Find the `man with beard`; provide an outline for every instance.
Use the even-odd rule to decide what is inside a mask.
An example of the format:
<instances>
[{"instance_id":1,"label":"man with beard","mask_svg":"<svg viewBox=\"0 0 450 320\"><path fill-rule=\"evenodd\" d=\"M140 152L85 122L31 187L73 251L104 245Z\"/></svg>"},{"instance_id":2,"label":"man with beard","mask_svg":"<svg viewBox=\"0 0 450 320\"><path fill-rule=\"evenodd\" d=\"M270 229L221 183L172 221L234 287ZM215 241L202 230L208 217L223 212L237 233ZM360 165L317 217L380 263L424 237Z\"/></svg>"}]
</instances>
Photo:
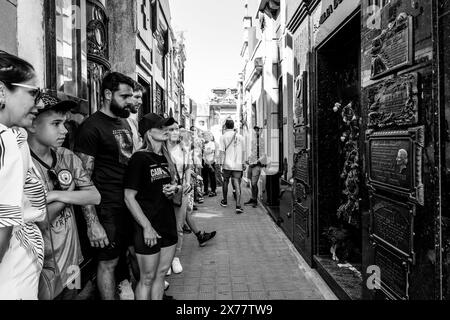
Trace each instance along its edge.
<instances>
[{"instance_id":1,"label":"man with beard","mask_svg":"<svg viewBox=\"0 0 450 320\"><path fill-rule=\"evenodd\" d=\"M115 271L119 258L131 244L132 226L132 218L124 202L124 191L123 186L125 170L133 151L133 142L131 129L126 119L130 116L130 112L133 106L133 94L134 80L120 73L113 72L107 74L102 81L101 92L103 97L103 101L101 109L89 117L80 127L75 143L75 151L82 161L87 173L91 176L95 186L101 194L101 202L99 206L87 206L82 208L87 224L87 231L91 246L95 248L98 257L97 278L97 284L102 300L114 300L116 288Z\"/></svg>"},{"instance_id":2,"label":"man with beard","mask_svg":"<svg viewBox=\"0 0 450 320\"><path fill-rule=\"evenodd\" d=\"M133 139L134 151L136 151L140 149L143 143L143 141L139 133L138 128L137 113L138 115L139 110L142 106L143 102L143 94L146 92L143 86L136 82L135 82L134 86L133 95L133 104L131 108L131 114L127 120L130 126L133 135Z\"/></svg>"}]
</instances>

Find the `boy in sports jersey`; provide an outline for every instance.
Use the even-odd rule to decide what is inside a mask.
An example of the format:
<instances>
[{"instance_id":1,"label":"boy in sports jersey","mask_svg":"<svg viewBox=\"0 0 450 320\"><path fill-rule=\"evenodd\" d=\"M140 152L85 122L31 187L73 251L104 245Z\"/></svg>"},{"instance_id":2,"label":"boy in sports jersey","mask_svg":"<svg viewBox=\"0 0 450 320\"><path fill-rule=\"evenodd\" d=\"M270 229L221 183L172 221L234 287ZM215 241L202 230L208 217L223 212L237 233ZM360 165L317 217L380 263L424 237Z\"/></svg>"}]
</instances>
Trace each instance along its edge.
<instances>
[{"instance_id":1,"label":"boy in sports jersey","mask_svg":"<svg viewBox=\"0 0 450 320\"><path fill-rule=\"evenodd\" d=\"M28 140L33 161L41 176L48 193L47 200L47 208L49 220L40 225L43 235L45 248L44 261L50 261L54 258L59 268L64 289L58 298L63 299L73 299L79 289L80 265L83 260L74 212L73 205L96 205L100 203L100 195L83 167L81 160L71 151L61 147L68 131L65 127L68 112L77 106L75 102L67 101L61 101L52 95L44 94L40 101L45 105L40 111L29 130L29 136Z\"/></svg>"}]
</instances>

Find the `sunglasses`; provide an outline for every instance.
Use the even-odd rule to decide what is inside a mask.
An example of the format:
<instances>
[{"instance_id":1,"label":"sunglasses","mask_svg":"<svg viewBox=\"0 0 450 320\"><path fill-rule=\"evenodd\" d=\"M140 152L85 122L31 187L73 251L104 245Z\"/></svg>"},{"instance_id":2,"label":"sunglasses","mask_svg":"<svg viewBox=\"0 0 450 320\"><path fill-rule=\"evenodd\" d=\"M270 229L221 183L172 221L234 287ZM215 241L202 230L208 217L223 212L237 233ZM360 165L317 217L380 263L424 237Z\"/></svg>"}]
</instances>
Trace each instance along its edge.
<instances>
[{"instance_id":1,"label":"sunglasses","mask_svg":"<svg viewBox=\"0 0 450 320\"><path fill-rule=\"evenodd\" d=\"M43 90L38 87L31 86L23 84L15 83L14 83L9 84L16 87L21 87L23 88L30 89L28 92L34 99L35 104L39 104L38 103L42 96L43 92Z\"/></svg>"},{"instance_id":2,"label":"sunglasses","mask_svg":"<svg viewBox=\"0 0 450 320\"><path fill-rule=\"evenodd\" d=\"M63 190L58 178L58 175L54 169L48 169L48 175L50 179L53 184L54 188L53 190L57 191L61 191Z\"/></svg>"}]
</instances>

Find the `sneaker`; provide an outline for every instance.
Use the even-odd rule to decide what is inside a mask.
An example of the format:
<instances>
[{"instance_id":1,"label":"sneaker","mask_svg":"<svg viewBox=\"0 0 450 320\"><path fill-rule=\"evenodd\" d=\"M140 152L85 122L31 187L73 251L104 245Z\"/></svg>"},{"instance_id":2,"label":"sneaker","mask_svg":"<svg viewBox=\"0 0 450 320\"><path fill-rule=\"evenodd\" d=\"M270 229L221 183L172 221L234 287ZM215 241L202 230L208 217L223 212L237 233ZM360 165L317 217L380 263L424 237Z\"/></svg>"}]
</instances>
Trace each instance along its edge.
<instances>
[{"instance_id":1,"label":"sneaker","mask_svg":"<svg viewBox=\"0 0 450 320\"><path fill-rule=\"evenodd\" d=\"M203 247L207 244L205 243L215 237L216 233L216 231L212 231L214 232L208 233L204 232L199 234L197 236L199 243L200 247Z\"/></svg>"},{"instance_id":2,"label":"sneaker","mask_svg":"<svg viewBox=\"0 0 450 320\"><path fill-rule=\"evenodd\" d=\"M227 201L223 200L221 200L220 205L223 207L227 207Z\"/></svg>"},{"instance_id":3,"label":"sneaker","mask_svg":"<svg viewBox=\"0 0 450 320\"><path fill-rule=\"evenodd\" d=\"M120 300L135 300L135 298L133 290L131 284L128 280L123 280L119 285L118 287Z\"/></svg>"},{"instance_id":4,"label":"sneaker","mask_svg":"<svg viewBox=\"0 0 450 320\"><path fill-rule=\"evenodd\" d=\"M204 202L204 198L199 198L198 202L199 204L203 204Z\"/></svg>"},{"instance_id":5,"label":"sneaker","mask_svg":"<svg viewBox=\"0 0 450 320\"><path fill-rule=\"evenodd\" d=\"M182 266L178 257L175 257L172 262L172 270L174 274L178 274L182 272L183 270Z\"/></svg>"},{"instance_id":6,"label":"sneaker","mask_svg":"<svg viewBox=\"0 0 450 320\"><path fill-rule=\"evenodd\" d=\"M236 210L236 214L240 214L244 213L243 209L241 207L237 207Z\"/></svg>"},{"instance_id":7,"label":"sneaker","mask_svg":"<svg viewBox=\"0 0 450 320\"><path fill-rule=\"evenodd\" d=\"M167 291L168 290L170 286L169 282L165 281L164 284L164 291Z\"/></svg>"},{"instance_id":8,"label":"sneaker","mask_svg":"<svg viewBox=\"0 0 450 320\"><path fill-rule=\"evenodd\" d=\"M198 207L195 205L194 204L193 209L194 211L198 211Z\"/></svg>"},{"instance_id":9,"label":"sneaker","mask_svg":"<svg viewBox=\"0 0 450 320\"><path fill-rule=\"evenodd\" d=\"M172 268L170 267L166 274L166 276L170 276L172 272Z\"/></svg>"},{"instance_id":10,"label":"sneaker","mask_svg":"<svg viewBox=\"0 0 450 320\"><path fill-rule=\"evenodd\" d=\"M209 195L209 197L216 197L217 195L217 193L215 192L210 192Z\"/></svg>"}]
</instances>

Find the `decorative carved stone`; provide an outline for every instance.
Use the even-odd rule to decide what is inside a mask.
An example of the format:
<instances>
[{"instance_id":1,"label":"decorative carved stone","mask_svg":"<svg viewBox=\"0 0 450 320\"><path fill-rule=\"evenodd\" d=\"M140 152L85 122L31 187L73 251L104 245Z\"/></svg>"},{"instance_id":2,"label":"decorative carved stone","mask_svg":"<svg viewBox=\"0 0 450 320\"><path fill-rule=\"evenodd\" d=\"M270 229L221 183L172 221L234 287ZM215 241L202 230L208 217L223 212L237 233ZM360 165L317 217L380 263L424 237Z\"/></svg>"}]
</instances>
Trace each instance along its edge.
<instances>
[{"instance_id":1,"label":"decorative carved stone","mask_svg":"<svg viewBox=\"0 0 450 320\"><path fill-rule=\"evenodd\" d=\"M370 197L370 228L371 238L386 248L396 251L405 257L413 264L415 259L413 242L414 238L414 219L416 210L416 206L410 202L404 203L393 200L375 193L372 193Z\"/></svg>"},{"instance_id":2,"label":"decorative carved stone","mask_svg":"<svg viewBox=\"0 0 450 320\"><path fill-rule=\"evenodd\" d=\"M398 69L413 64L413 18L404 13L401 13L394 22L390 23L387 28L383 30L379 36L372 41L372 46L371 53L372 57L371 78L376 79L384 76Z\"/></svg>"},{"instance_id":3,"label":"decorative carved stone","mask_svg":"<svg viewBox=\"0 0 450 320\"><path fill-rule=\"evenodd\" d=\"M369 186L389 191L401 195L408 196L410 200L422 205L424 204L424 189L422 181L422 152L424 145L424 133L425 127L421 127L411 128L407 130L374 132L370 129L366 134L367 144L368 174L368 182Z\"/></svg>"},{"instance_id":4,"label":"decorative carved stone","mask_svg":"<svg viewBox=\"0 0 450 320\"><path fill-rule=\"evenodd\" d=\"M294 220L297 227L297 230L301 232L302 238L308 237L309 235L309 208L308 208L304 206L300 203L295 202L294 205Z\"/></svg>"},{"instance_id":5,"label":"decorative carved stone","mask_svg":"<svg viewBox=\"0 0 450 320\"><path fill-rule=\"evenodd\" d=\"M377 85L369 90L369 100L370 102L368 118L368 123L369 127L384 127L394 125L415 125L418 121L419 94L418 89L418 73L411 73L387 80Z\"/></svg>"}]
</instances>

